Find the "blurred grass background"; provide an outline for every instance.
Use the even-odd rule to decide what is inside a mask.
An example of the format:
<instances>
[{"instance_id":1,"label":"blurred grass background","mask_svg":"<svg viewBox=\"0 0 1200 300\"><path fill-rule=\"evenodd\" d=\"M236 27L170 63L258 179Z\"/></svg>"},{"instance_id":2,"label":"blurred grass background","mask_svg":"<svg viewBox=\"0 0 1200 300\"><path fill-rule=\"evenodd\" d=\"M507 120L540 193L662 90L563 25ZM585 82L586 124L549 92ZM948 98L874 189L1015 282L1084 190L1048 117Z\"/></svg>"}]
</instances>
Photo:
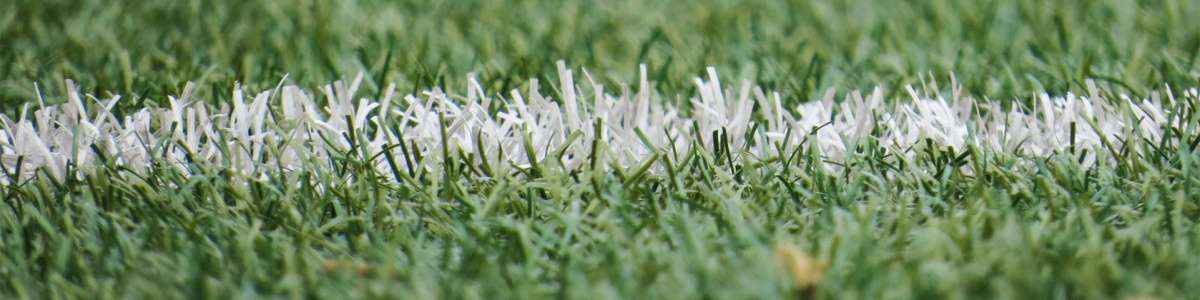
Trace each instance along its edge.
<instances>
[{"instance_id":1,"label":"blurred grass background","mask_svg":"<svg viewBox=\"0 0 1200 300\"><path fill-rule=\"evenodd\" d=\"M752 80L793 100L817 97L825 88L862 89L883 85L894 91L930 72L944 83L953 72L968 93L1010 100L1038 90L1058 94L1082 89L1083 79L1092 78L1121 92L1140 95L1165 83L1180 87L1196 85L1197 54L1200 49L1200 25L1191 17L1200 14L1200 1L1046 1L1024 0L950 1L719 1L375 1L286 0L282 1L138 1L0 0L0 43L0 95L10 110L14 103L37 98L32 83L39 82L45 95L62 94L62 79L77 79L86 91L163 99L163 95L179 93L186 80L207 83L203 98L221 99L237 80L254 89L272 87L288 72L292 82L312 87L361 72L369 74L368 94L394 80L405 93L437 85L459 89L468 72L476 72L487 91L505 93L535 77L547 78L555 74L554 61L565 58L571 66L586 67L606 83L636 81L638 63L647 64L657 90L668 95L689 94L694 88L690 80L712 64L730 78Z\"/></svg>"}]
</instances>

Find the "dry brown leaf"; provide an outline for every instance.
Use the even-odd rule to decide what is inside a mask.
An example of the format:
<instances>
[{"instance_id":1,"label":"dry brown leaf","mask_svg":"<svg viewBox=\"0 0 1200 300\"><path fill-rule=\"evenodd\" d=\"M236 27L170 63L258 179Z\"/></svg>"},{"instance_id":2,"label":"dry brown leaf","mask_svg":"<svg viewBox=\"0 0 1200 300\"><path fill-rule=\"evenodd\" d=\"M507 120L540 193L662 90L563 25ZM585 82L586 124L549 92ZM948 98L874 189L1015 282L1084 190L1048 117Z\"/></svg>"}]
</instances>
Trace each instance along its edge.
<instances>
[{"instance_id":1,"label":"dry brown leaf","mask_svg":"<svg viewBox=\"0 0 1200 300\"><path fill-rule=\"evenodd\" d=\"M827 263L819 259L814 257L808 253L793 246L781 243L776 245L774 248L777 258L782 266L791 276L793 280L793 284L796 289L803 289L815 286L822 280L823 274L827 267Z\"/></svg>"},{"instance_id":2,"label":"dry brown leaf","mask_svg":"<svg viewBox=\"0 0 1200 300\"><path fill-rule=\"evenodd\" d=\"M354 261L330 259L324 259L322 262L322 268L326 271L354 272L358 275L363 276L369 275L372 270L378 268L373 268L365 263L360 261ZM389 270L386 274L392 277L398 277L399 275L395 270Z\"/></svg>"}]
</instances>

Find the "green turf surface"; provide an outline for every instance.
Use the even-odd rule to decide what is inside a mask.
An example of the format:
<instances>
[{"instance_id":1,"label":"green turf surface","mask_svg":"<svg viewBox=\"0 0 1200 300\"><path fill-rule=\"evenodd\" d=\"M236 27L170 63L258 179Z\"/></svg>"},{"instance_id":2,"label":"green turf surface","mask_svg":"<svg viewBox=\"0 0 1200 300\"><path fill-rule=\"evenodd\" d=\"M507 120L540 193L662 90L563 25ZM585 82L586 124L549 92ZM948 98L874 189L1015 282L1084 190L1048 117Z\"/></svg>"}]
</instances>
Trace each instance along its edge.
<instances>
[{"instance_id":1,"label":"green turf surface","mask_svg":"<svg viewBox=\"0 0 1200 300\"><path fill-rule=\"evenodd\" d=\"M1199 206L1196 97L1181 92L1197 84L1200 3L1185 1L942 1L829 3L748 1L621 3L598 2L336 1L0 1L0 102L7 117L16 119L23 104L38 102L37 82L46 104L68 103L64 79L76 79L83 91L103 97L122 94L118 116L149 106L168 107L167 95L180 95L187 80L199 83L193 97L213 106L227 105L236 81L255 93L276 86L282 78L313 91L332 81L364 72L367 78L357 96L380 100L387 82L396 82L401 95L441 86L456 95L467 94L467 73L476 73L485 91L506 96L511 89L527 90L530 77L542 78L542 92L560 99L555 60L586 69L612 92L621 82L637 83L639 62L647 65L655 101L672 102L699 93L692 79L715 65L730 83L745 79L782 94L788 104L819 97L827 89L869 89L881 84L888 99L898 99L927 72L946 84L952 72L965 93L1017 106L1032 103L1034 94L1087 94L1086 79L1095 79L1103 94L1143 98L1169 84L1177 99L1169 109L1182 120L1167 127L1175 141L1113 140L1145 151L1105 153L1112 161L1086 167L1069 155L1030 156L990 149L925 147L908 157L890 155L904 150L863 138L846 158L828 162L811 142L792 141L780 157L751 157L741 145L682 141L710 147L693 153L667 153L630 164L588 163L571 168L546 163L509 175L481 176L476 164L454 152L423 153L435 166L405 175L379 174L360 147L306 160L310 167L248 175L221 163L193 160L180 169L164 158L142 171L102 158L76 176L41 175L4 184L0 195L0 298L343 298L882 299L1120 299L1136 296L1183 300L1200 296ZM792 245L828 263L815 287L796 288L776 245Z\"/></svg>"},{"instance_id":2,"label":"green turf surface","mask_svg":"<svg viewBox=\"0 0 1200 300\"><path fill-rule=\"evenodd\" d=\"M1193 20L1200 10L1196 1L852 1L664 1L616 3L605 1L395 1L117 1L3 0L0 20L0 93L9 109L12 102L35 99L32 83L40 81L46 94L62 95L62 79L76 79L86 91L161 98L179 93L184 80L200 80L223 93L237 81L259 89L273 86L286 73L295 83L313 86L365 70L371 76L368 91L382 88L381 82L398 82L403 93L438 86L459 88L466 73L476 72L487 90L508 91L532 77L554 76L554 61L560 59L591 70L608 83L636 81L638 63L647 63L658 90L670 95L694 91L689 79L711 65L734 77L750 79L789 98L809 99L820 95L824 88L868 89L880 84L894 87L916 82L917 75L931 72L944 81L953 71L969 93L1000 99L1027 97L1032 90L1060 94L1083 89L1083 79L1092 78L1123 93L1142 94L1168 83L1178 87L1194 86L1200 51L1200 28Z\"/></svg>"}]
</instances>

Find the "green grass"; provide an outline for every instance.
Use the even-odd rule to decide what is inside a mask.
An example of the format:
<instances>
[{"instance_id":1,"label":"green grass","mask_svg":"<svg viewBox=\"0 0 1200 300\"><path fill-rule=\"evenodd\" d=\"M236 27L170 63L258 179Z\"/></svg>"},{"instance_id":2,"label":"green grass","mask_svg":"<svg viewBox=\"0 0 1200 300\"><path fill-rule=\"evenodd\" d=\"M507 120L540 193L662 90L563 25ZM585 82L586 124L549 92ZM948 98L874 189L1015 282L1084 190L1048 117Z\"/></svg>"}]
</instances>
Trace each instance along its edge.
<instances>
[{"instance_id":1,"label":"green grass","mask_svg":"<svg viewBox=\"0 0 1200 300\"><path fill-rule=\"evenodd\" d=\"M911 158L893 155L906 151L865 137L843 161L826 161L811 140L779 145L781 157L751 157L741 145L720 145L689 153L662 152L654 158L625 166L596 159L572 169L547 160L519 173L485 176L469 158L450 152L404 153L437 158L437 168L379 175L362 146L307 160L305 168L248 175L220 163L192 160L181 170L163 157L143 172L103 158L76 177L39 176L0 186L0 298L313 298L914 299L1121 299L1132 295L1184 300L1200 296L1200 227L1197 98L1180 92L1197 84L1200 1L944 1L829 3L746 1L623 3L568 1L497 3L489 1L338 2L332 1L0 1L0 57L0 103L9 119L38 99L37 83L47 104L67 102L64 79L77 79L83 90L98 95L124 94L119 111L166 105L167 95L179 95L188 80L200 82L195 97L211 105L225 104L236 81L254 92L274 87L282 78L310 89L364 71L367 78L358 96L379 99L386 82L397 82L401 95L443 86L455 94L467 94L467 73L476 72L485 90L498 95L527 87L531 77L543 78L543 92L557 95L555 59L586 68L612 91L622 82L637 82L637 64L646 63L657 100L672 101L698 93L691 80L711 64L727 75L782 92L788 104L817 97L827 89L867 89L881 84L891 100L905 95L903 86L930 72L942 83L953 73L968 94L1016 104L1032 103L1034 93L1086 93L1085 79L1096 78L1103 93L1143 97L1169 83L1179 100L1173 108L1183 121L1169 127L1179 142L1115 141L1154 150L1137 153L1112 151L1112 162L1085 168L1069 155L1031 156L984 149L919 148ZM776 244L794 245L828 262L823 281L814 287L797 289L773 251ZM604 145L601 138L574 143ZM159 151L172 145L146 145Z\"/></svg>"},{"instance_id":2,"label":"green grass","mask_svg":"<svg viewBox=\"0 0 1200 300\"><path fill-rule=\"evenodd\" d=\"M864 1L851 3L796 1L667 1L616 3L605 1L519 1L511 4L491 1L135 1L3 0L0 23L0 92L10 113L14 103L36 99L32 84L38 81L48 95L62 95L62 79L76 79L86 91L161 99L179 93L185 80L199 80L212 89L203 89L205 99L219 100L236 80L256 89L273 87L285 73L297 84L313 86L365 70L370 76L369 91L383 88L382 82L398 82L403 93L437 86L461 88L465 73L477 72L486 90L507 92L532 78L555 75L554 60L565 59L572 65L587 67L608 83L636 81L638 63L648 64L657 89L668 95L693 93L690 79L710 64L735 77L749 79L790 99L810 99L821 95L824 88L868 89L880 84L893 88L917 81L916 76L930 72L943 81L953 72L969 93L1003 100L1029 96L1031 90L1059 94L1083 89L1083 80L1091 77L1119 92L1142 95L1165 84L1181 87L1196 85L1200 29L1190 17L1200 13L1200 5L1193 1L1111 1L1057 2L1004 0L974 1Z\"/></svg>"}]
</instances>

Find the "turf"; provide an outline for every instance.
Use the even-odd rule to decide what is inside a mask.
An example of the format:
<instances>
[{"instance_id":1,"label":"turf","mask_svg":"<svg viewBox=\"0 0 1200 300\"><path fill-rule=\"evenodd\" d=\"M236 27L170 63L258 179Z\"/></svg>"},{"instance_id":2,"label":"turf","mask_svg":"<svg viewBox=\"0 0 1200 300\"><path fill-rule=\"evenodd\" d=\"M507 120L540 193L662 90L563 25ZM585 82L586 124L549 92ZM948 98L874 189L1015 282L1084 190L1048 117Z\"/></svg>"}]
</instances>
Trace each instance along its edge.
<instances>
[{"instance_id":1,"label":"turf","mask_svg":"<svg viewBox=\"0 0 1200 300\"><path fill-rule=\"evenodd\" d=\"M1200 260L1191 245L1200 242L1197 161L1200 119L1195 113L1200 25L1188 17L1200 11L1195 2L877 1L849 3L738 1L623 3L598 2L172 1L1 1L0 20L0 102L3 106L0 206L0 298L621 298L923 299L927 298L1186 299L1199 296ZM443 142L456 133L454 110L490 98L476 110L482 120L499 120L534 95L545 95L546 112L587 115L512 129L514 145L472 151L470 134L450 145ZM694 122L607 131L596 95L653 103ZM939 101L962 109L944 137L922 130L917 139L896 139L883 114ZM779 95L778 117L758 100L748 118L704 119L704 110L740 99L741 79ZM814 98L839 117L867 107L873 127L775 122L805 117ZM378 123L351 120L359 98L404 110L432 103L425 122L401 123L414 113L363 112ZM100 115L130 129L128 144L93 142L84 124L99 125ZM994 116L1038 124L1027 136L1053 143L985 142L989 136L1013 136L1016 128ZM214 112L214 134L194 135L185 107ZM315 117L290 117L282 99L311 93ZM1079 113L1076 123L1053 118L1075 110L1078 94L1107 114ZM310 133L303 139L253 139L248 134L297 130ZM356 92L345 81L325 89L325 84L365 73ZM537 143L538 132L560 135L546 148ZM262 128L237 127L235 119L260 120ZM714 65L728 85L717 84L705 67ZM561 58L577 75L562 81ZM853 90L877 96L879 103L861 101ZM389 131L398 139L372 144ZM243 114L249 102L261 115ZM40 157L34 145L52 145Z\"/></svg>"},{"instance_id":2,"label":"turf","mask_svg":"<svg viewBox=\"0 0 1200 300\"><path fill-rule=\"evenodd\" d=\"M954 72L968 93L1008 100L1043 91L1058 95L1082 91L1089 78L1122 93L1143 95L1166 84L1178 87L1194 86L1200 50L1200 28L1190 18L1200 12L1200 5L1192 1L1090 1L1086 2L998 1L733 1L640 1L617 3L605 1L358 1L351 3L328 1L157 1L117 2L65 0L4 0L0 23L0 92L10 104L37 98L31 84L40 83L45 94L63 96L65 79L76 80L86 92L137 95L159 100L181 92L183 81L199 81L214 89L203 89L205 99L220 100L236 80L257 90L273 87L285 73L297 84L313 87L366 70L368 94L395 81L405 93L437 86L456 89L464 86L465 73L476 72L487 91L507 91L534 77L554 77L556 59L593 70L605 83L636 82L639 64L647 63L657 89L668 95L694 93L690 79L712 65L734 78L751 80L794 101L819 98L825 88L866 90L878 85L901 87L930 72L944 82Z\"/></svg>"}]
</instances>

